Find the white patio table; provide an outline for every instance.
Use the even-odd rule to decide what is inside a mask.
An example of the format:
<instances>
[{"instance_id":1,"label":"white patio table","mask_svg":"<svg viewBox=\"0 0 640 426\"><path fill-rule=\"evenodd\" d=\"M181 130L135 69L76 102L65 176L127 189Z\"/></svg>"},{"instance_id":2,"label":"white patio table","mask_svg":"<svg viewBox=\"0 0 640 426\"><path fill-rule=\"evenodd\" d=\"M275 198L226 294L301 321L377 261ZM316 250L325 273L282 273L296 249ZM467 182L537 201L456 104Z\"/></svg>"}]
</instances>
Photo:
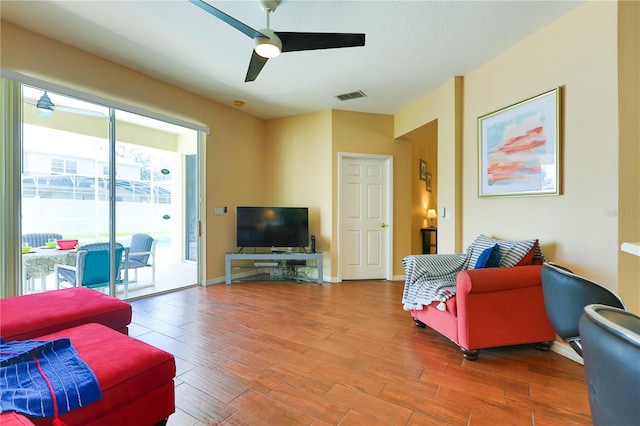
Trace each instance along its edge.
<instances>
[{"instance_id":1,"label":"white patio table","mask_svg":"<svg viewBox=\"0 0 640 426\"><path fill-rule=\"evenodd\" d=\"M54 268L56 264L63 264L73 266L75 265L77 252L75 249L69 250L63 250L56 248L32 248L30 252L22 254L23 283L29 283L28 291L34 291L36 288L31 288L34 278L41 278L41 291L45 291L46 276L54 273Z\"/></svg>"}]
</instances>

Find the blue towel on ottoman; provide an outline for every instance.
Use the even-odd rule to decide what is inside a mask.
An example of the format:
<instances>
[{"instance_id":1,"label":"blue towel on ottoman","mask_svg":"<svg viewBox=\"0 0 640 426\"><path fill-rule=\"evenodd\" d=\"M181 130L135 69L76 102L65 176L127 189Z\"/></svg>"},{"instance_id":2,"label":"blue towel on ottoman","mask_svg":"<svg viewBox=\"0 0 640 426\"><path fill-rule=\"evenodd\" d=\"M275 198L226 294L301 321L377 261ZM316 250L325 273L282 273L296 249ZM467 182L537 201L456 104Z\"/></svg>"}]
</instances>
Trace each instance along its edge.
<instances>
[{"instance_id":1,"label":"blue towel on ottoman","mask_svg":"<svg viewBox=\"0 0 640 426\"><path fill-rule=\"evenodd\" d=\"M101 391L94 373L78 355L68 338L51 341L18 341L6 342L0 338L0 412L14 411L26 415L41 417L56 417L71 410L84 406L101 398Z\"/></svg>"}]
</instances>

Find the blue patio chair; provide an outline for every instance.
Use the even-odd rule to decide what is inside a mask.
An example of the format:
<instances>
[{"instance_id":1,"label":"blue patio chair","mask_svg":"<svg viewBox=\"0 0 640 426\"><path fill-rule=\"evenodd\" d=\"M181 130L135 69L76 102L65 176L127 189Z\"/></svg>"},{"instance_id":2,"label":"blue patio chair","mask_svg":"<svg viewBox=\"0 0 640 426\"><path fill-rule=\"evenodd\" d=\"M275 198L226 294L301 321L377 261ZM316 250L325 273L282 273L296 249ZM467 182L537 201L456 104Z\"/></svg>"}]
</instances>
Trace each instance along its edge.
<instances>
[{"instance_id":1,"label":"blue patio chair","mask_svg":"<svg viewBox=\"0 0 640 426\"><path fill-rule=\"evenodd\" d=\"M78 251L75 266L62 265L62 264L55 265L55 278L56 288L60 288L61 282L67 282L74 286L82 286L90 288L97 288L109 286L110 276L110 252L108 243L99 243L82 246ZM126 263L126 251L121 244L116 243L116 284L125 284L125 292L127 289L127 273L124 279L120 277L123 261Z\"/></svg>"},{"instance_id":2,"label":"blue patio chair","mask_svg":"<svg viewBox=\"0 0 640 426\"><path fill-rule=\"evenodd\" d=\"M137 282L138 276L138 268L151 267L152 275L152 280L151 284L155 287L155 248L157 240L146 234L136 234L132 236L128 257L128 269L134 269L134 279L129 282Z\"/></svg>"}]
</instances>

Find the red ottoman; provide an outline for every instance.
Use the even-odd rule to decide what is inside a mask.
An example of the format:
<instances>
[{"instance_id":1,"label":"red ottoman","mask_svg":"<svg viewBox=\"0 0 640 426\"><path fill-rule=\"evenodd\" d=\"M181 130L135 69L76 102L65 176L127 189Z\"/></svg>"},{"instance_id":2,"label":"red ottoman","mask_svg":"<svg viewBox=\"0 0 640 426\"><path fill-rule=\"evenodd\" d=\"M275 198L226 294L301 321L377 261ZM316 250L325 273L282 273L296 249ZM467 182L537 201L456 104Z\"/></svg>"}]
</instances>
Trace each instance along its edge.
<instances>
[{"instance_id":1,"label":"red ottoman","mask_svg":"<svg viewBox=\"0 0 640 426\"><path fill-rule=\"evenodd\" d=\"M127 326L131 322L132 314L131 306L123 301L88 288L80 287L70 288L29 295L13 297L0 300L0 336L7 341L32 339L37 336L88 323L98 323L127 334Z\"/></svg>"},{"instance_id":2,"label":"red ottoman","mask_svg":"<svg viewBox=\"0 0 640 426\"><path fill-rule=\"evenodd\" d=\"M102 399L83 407L66 413L59 418L68 425L105 425L134 426L154 425L169 417L175 410L174 394L175 360L171 354L99 324L87 324L50 334L37 337L36 340L51 340L68 337L79 355L95 373L102 392ZM50 425L53 419L29 418L37 425Z\"/></svg>"},{"instance_id":3,"label":"red ottoman","mask_svg":"<svg viewBox=\"0 0 640 426\"><path fill-rule=\"evenodd\" d=\"M5 412L0 414L0 425L5 426L29 426L34 424L26 417L21 415L14 412Z\"/></svg>"}]
</instances>

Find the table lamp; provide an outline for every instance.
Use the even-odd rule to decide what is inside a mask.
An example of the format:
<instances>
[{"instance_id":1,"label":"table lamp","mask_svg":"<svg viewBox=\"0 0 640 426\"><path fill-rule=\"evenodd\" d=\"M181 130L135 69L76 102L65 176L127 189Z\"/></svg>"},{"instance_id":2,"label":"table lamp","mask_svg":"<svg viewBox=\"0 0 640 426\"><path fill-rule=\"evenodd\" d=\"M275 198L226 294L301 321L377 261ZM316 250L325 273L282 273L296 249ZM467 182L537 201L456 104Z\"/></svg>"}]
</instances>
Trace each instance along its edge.
<instances>
[{"instance_id":1,"label":"table lamp","mask_svg":"<svg viewBox=\"0 0 640 426\"><path fill-rule=\"evenodd\" d=\"M436 210L434 209L428 209L427 213L427 217L429 220L429 226L430 228L434 228L434 220L437 216Z\"/></svg>"}]
</instances>

